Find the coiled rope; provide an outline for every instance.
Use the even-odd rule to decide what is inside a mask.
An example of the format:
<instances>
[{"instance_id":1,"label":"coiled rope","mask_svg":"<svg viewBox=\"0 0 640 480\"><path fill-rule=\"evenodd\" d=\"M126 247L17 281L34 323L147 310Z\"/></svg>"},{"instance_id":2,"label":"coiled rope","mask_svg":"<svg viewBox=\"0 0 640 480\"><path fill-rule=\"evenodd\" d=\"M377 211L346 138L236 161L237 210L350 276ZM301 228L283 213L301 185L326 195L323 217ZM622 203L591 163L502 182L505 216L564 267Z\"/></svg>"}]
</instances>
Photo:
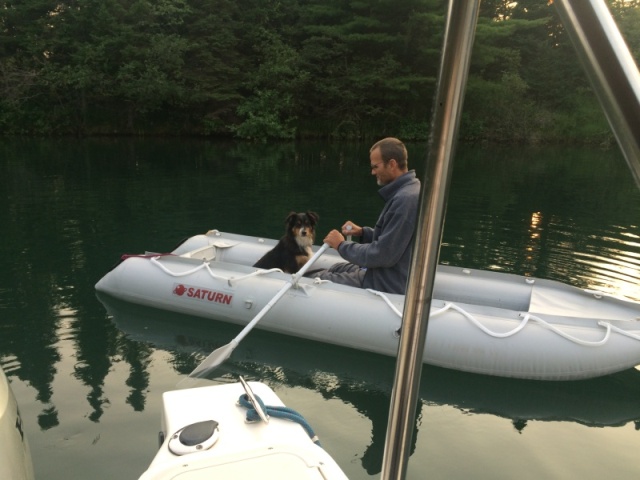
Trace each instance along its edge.
<instances>
[{"instance_id":1,"label":"coiled rope","mask_svg":"<svg viewBox=\"0 0 640 480\"><path fill-rule=\"evenodd\" d=\"M270 416L289 420L294 422L300 424L309 436L313 443L321 447L320 441L310 425L301 414L290 408L281 406L266 406L258 395L254 395L265 413ZM249 423L260 421L260 417L248 398L247 394L241 394L238 401L241 406L247 409L246 420Z\"/></svg>"}]
</instances>

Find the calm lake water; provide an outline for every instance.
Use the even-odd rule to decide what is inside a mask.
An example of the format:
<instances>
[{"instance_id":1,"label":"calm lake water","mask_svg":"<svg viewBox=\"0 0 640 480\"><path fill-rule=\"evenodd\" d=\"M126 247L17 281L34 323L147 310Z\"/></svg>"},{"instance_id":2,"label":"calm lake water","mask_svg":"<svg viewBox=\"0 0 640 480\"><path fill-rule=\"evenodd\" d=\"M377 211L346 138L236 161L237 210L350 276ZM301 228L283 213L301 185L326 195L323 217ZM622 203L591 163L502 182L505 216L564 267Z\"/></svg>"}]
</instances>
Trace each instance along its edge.
<instances>
[{"instance_id":1,"label":"calm lake water","mask_svg":"<svg viewBox=\"0 0 640 480\"><path fill-rule=\"evenodd\" d=\"M321 234L349 219L361 224L373 224L382 206L373 177L369 175L368 144L251 145L184 140L66 140L52 141L26 140L0 141L0 226L0 363L10 379L21 408L38 479L137 479L156 453L162 391L173 389L207 353L236 336L238 327L133 306L97 297L93 285L126 253L171 250L182 238L211 229L279 238L287 212L310 209L319 213ZM640 196L619 152L594 149L486 149L465 147L456 156L440 263L532 275L640 300ZM584 478L637 479L640 475L640 372L634 369L599 379L575 382L517 381L424 367L409 479L501 479ZM304 414L328 450L353 480L379 477L395 359L253 330L219 371L215 382L232 382L238 374L270 384L287 405ZM410 164L422 175L425 145L410 145Z\"/></svg>"}]
</instances>

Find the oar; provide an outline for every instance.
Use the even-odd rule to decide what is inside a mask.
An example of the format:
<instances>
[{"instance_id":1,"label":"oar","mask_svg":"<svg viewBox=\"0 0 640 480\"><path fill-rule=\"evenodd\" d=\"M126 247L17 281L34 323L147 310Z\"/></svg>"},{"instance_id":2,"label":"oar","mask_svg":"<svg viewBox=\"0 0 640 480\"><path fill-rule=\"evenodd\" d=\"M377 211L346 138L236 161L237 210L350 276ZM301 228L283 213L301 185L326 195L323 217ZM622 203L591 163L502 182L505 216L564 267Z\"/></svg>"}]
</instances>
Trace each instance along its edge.
<instances>
[{"instance_id":1,"label":"oar","mask_svg":"<svg viewBox=\"0 0 640 480\"><path fill-rule=\"evenodd\" d=\"M306 272L315 262L330 246L325 243L301 269L294 275L291 278L247 325L243 329L230 343L215 350L197 367L189 375L189 377L203 378L213 369L229 358L231 354L240 342L255 326L262 318L278 301Z\"/></svg>"}]
</instances>

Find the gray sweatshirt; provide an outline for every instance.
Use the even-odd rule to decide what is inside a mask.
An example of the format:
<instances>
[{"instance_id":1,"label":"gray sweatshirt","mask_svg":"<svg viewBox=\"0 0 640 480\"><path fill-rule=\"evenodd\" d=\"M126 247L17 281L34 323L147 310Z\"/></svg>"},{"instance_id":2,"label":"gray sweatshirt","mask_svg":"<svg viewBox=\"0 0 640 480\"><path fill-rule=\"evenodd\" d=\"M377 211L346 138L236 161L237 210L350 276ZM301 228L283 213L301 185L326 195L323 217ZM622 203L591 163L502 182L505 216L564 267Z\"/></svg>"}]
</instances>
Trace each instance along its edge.
<instances>
[{"instance_id":1,"label":"gray sweatshirt","mask_svg":"<svg viewBox=\"0 0 640 480\"><path fill-rule=\"evenodd\" d=\"M337 250L343 258L349 262L366 268L363 287L390 293L405 294L415 230L417 221L420 184L413 169L380 189L379 193L386 203L374 227L364 227L360 243L344 241Z\"/></svg>"}]
</instances>

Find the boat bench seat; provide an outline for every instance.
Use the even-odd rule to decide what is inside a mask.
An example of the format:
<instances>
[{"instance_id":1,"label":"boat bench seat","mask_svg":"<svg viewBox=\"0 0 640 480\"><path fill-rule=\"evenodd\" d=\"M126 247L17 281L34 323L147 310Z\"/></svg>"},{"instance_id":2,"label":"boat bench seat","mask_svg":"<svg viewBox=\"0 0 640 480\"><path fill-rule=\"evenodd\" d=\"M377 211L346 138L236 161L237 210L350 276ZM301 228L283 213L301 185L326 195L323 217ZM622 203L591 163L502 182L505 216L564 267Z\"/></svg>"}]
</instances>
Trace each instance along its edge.
<instances>
[{"instance_id":1,"label":"boat bench seat","mask_svg":"<svg viewBox=\"0 0 640 480\"><path fill-rule=\"evenodd\" d=\"M216 259L216 247L211 245L207 245L187 253L182 254L181 256L190 258L199 259L205 261L210 261Z\"/></svg>"}]
</instances>

